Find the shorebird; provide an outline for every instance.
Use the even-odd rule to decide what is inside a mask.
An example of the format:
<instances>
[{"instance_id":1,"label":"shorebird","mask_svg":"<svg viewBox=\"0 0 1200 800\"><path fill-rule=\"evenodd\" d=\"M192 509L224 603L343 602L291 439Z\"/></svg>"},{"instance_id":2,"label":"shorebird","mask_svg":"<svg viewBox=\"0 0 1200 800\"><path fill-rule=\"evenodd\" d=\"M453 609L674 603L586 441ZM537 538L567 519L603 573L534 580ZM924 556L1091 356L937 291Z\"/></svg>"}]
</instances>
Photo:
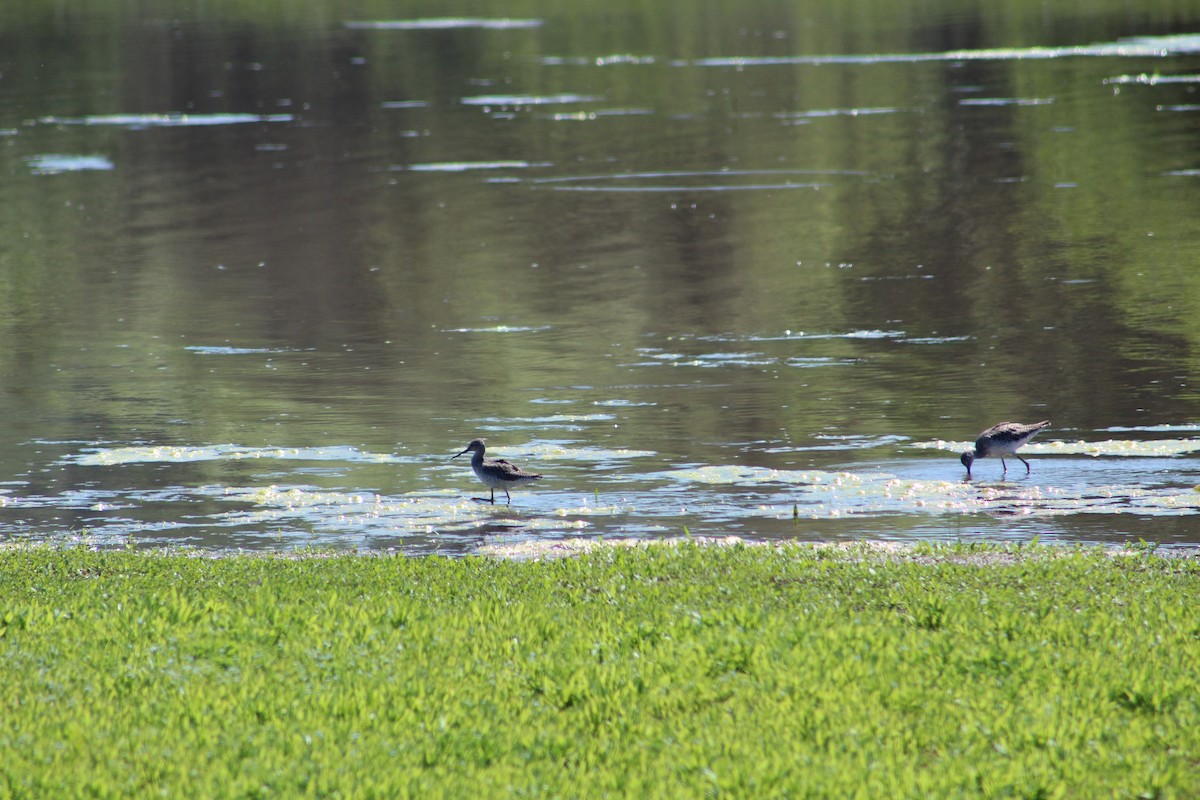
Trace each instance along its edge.
<instances>
[{"instance_id":1,"label":"shorebird","mask_svg":"<svg viewBox=\"0 0 1200 800\"><path fill-rule=\"evenodd\" d=\"M504 490L510 505L511 499L509 488L540 479L543 475L524 470L503 459L485 458L485 439L477 438L471 441L465 449L451 458L456 458L468 452L472 453L471 465L474 473L480 481L491 489L490 502L495 503L495 489L499 488Z\"/></svg>"},{"instance_id":2,"label":"shorebird","mask_svg":"<svg viewBox=\"0 0 1200 800\"><path fill-rule=\"evenodd\" d=\"M1028 475L1030 468L1030 464L1016 453L1017 449L1023 446L1041 430L1051 424L1047 420L1033 424L1026 424L1011 422L1002 422L982 432L975 443L974 451L964 451L960 459L967 470L967 477L971 478L971 468L974 460L990 456L1000 457L1005 473L1007 469L1003 456L1012 455L1026 465Z\"/></svg>"}]
</instances>

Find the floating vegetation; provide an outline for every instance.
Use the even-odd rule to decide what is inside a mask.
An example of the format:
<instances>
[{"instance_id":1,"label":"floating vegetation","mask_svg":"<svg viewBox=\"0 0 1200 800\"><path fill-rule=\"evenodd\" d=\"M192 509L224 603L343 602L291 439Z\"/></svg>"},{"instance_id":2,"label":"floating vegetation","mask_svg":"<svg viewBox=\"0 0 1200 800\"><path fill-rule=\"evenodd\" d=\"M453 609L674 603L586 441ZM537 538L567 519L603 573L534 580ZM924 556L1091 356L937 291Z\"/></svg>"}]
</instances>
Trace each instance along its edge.
<instances>
[{"instance_id":1,"label":"floating vegetation","mask_svg":"<svg viewBox=\"0 0 1200 800\"><path fill-rule=\"evenodd\" d=\"M307 447L248 447L231 444L200 446L166 445L131 446L92 449L64 458L66 462L83 466L108 466L139 463L181 463L211 461L265 460L336 461L355 463L412 463L413 459L384 454L367 453L351 446Z\"/></svg>"},{"instance_id":2,"label":"floating vegetation","mask_svg":"<svg viewBox=\"0 0 1200 800\"><path fill-rule=\"evenodd\" d=\"M871 516L885 514L976 513L1039 516L1057 516L1082 513L1117 514L1121 513L1156 514L1200 513L1200 497L1188 488L1102 484L1093 486L1059 486L1025 483L991 484L958 480L917 480L880 472L826 472L818 470L783 470L749 466L728 465L691 467L657 473L651 477L673 482L761 490L773 484L783 486L764 498L760 493L758 507L744 509L743 514L780 518L799 515L812 519L844 515Z\"/></svg>"},{"instance_id":3,"label":"floating vegetation","mask_svg":"<svg viewBox=\"0 0 1200 800\"><path fill-rule=\"evenodd\" d=\"M1050 441L1034 442L1023 447L1022 454L1036 453L1063 455L1077 454L1098 457L1103 456L1126 457L1160 457L1177 456L1200 451L1200 438L1188 439L1128 440L1107 440L1091 442L1080 440L1072 442L1062 441ZM914 442L910 446L921 449L934 449L958 452L973 448L974 442L937 440L926 442Z\"/></svg>"},{"instance_id":4,"label":"floating vegetation","mask_svg":"<svg viewBox=\"0 0 1200 800\"><path fill-rule=\"evenodd\" d=\"M490 533L502 528L506 533L576 532L591 526L584 517L608 515L628 510L614 505L605 507L597 503L554 507L550 512L530 513L518 505L496 505L480 501L468 492L434 492L390 497L371 492L350 492L326 491L304 486L230 487L221 492L220 498L246 507L222 516L227 524L242 524L259 528L279 524L301 524L311 529L359 537L383 533L432 535Z\"/></svg>"},{"instance_id":5,"label":"floating vegetation","mask_svg":"<svg viewBox=\"0 0 1200 800\"><path fill-rule=\"evenodd\" d=\"M694 483L721 485L725 484L752 485L764 483L774 483L804 485L861 485L865 479L861 474L846 472L833 473L817 470L806 470L798 471L749 466L727 465L717 466L707 465L666 471L652 474L646 477Z\"/></svg>"},{"instance_id":6,"label":"floating vegetation","mask_svg":"<svg viewBox=\"0 0 1200 800\"><path fill-rule=\"evenodd\" d=\"M1102 82L1106 85L1140 85L1153 86L1163 84L1185 84L1200 83L1200 75L1192 74L1168 75L1141 73L1134 75L1122 75L1106 79Z\"/></svg>"}]
</instances>

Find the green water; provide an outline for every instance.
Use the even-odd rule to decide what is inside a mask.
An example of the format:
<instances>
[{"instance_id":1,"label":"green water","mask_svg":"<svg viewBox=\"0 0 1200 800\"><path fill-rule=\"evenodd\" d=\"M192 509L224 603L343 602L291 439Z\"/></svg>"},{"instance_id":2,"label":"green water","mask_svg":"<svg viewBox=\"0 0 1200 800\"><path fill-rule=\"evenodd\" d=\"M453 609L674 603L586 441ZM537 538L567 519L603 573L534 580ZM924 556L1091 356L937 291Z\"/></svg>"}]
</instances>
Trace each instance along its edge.
<instances>
[{"instance_id":1,"label":"green water","mask_svg":"<svg viewBox=\"0 0 1200 800\"><path fill-rule=\"evenodd\" d=\"M464 552L494 538L725 532L783 538L1045 538L1195 542L1200 414L1195 378L1200 337L1200 168L1194 145L1200 110L1200 3L1105 4L1085 13L1036 5L933 5L916 12L879 3L624 4L480 3L464 6L351 3L147 3L135 9L26 2L0 10L0 342L0 536L274 548L318 544ZM983 461L968 485L955 453L995 421L1046 419L1054 424L1029 448L1030 476ZM502 509L475 503L481 488L454 453L478 435L498 454L548 476Z\"/></svg>"}]
</instances>

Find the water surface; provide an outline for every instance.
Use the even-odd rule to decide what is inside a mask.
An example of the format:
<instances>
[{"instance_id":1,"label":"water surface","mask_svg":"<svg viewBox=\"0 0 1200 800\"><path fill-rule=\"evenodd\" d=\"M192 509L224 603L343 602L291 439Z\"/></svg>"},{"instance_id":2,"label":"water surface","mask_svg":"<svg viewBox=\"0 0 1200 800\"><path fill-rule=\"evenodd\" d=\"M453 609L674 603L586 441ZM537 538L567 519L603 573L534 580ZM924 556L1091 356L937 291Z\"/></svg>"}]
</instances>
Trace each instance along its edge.
<instances>
[{"instance_id":1,"label":"water surface","mask_svg":"<svg viewBox=\"0 0 1200 800\"><path fill-rule=\"evenodd\" d=\"M867 1L813 9L777 2L717 4L704 16L636 5L477 4L461 16L336 2L206 7L160 0L144 8L69 12L35 1L0 12L0 431L0 539L278 549L308 545L460 554L490 543L574 537L728 535L758 538L1200 543L1200 408L1196 385L1200 336L1200 166L1194 145L1200 112L1200 4L1101 5L1089 12L936 4L905 18ZM480 435L495 454L547 475L505 506L478 502L486 492L455 453ZM1024 453L1034 468L983 460L969 483L956 455L995 421L1053 421Z\"/></svg>"}]
</instances>

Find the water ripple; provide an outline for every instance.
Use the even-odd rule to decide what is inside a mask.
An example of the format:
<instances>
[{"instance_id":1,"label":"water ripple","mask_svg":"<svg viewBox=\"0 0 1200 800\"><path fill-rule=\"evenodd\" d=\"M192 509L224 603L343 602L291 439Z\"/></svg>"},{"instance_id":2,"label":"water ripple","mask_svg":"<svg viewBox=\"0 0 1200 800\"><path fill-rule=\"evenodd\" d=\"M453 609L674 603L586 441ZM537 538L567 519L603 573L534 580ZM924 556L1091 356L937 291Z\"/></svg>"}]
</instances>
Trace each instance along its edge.
<instances>
[{"instance_id":1,"label":"water ripple","mask_svg":"<svg viewBox=\"0 0 1200 800\"><path fill-rule=\"evenodd\" d=\"M557 191L600 192L653 192L698 191L712 192L775 189L821 189L832 185L828 179L849 176L863 176L867 173L839 170L700 170L654 171L551 177L535 179L530 183ZM762 177L779 179L763 182ZM810 178L809 180L796 180L801 177Z\"/></svg>"},{"instance_id":2,"label":"water ripple","mask_svg":"<svg viewBox=\"0 0 1200 800\"><path fill-rule=\"evenodd\" d=\"M345 28L353 30L443 30L466 29L499 30L527 29L540 27L545 23L540 19L457 17L443 17L439 18L422 18L403 20L383 20L349 21L343 23Z\"/></svg>"},{"instance_id":3,"label":"water ripple","mask_svg":"<svg viewBox=\"0 0 1200 800\"><path fill-rule=\"evenodd\" d=\"M114 164L107 156L97 155L42 154L27 158L26 162L34 174L41 175L52 175L68 172L95 170L106 171L114 169Z\"/></svg>"},{"instance_id":4,"label":"water ripple","mask_svg":"<svg viewBox=\"0 0 1200 800\"><path fill-rule=\"evenodd\" d=\"M585 103L597 102L605 98L598 96L567 93L548 95L486 95L462 97L460 101L463 105L478 106L492 106L511 107Z\"/></svg>"},{"instance_id":5,"label":"water ripple","mask_svg":"<svg viewBox=\"0 0 1200 800\"><path fill-rule=\"evenodd\" d=\"M203 355L242 355L275 354L298 352L303 352L292 348L253 347L216 346L184 346L185 350Z\"/></svg>"},{"instance_id":6,"label":"water ripple","mask_svg":"<svg viewBox=\"0 0 1200 800\"><path fill-rule=\"evenodd\" d=\"M524 169L554 166L551 162L539 162L515 161L445 162L421 163L400 166L394 166L389 169L395 171L430 172L446 172L455 173L482 170Z\"/></svg>"},{"instance_id":7,"label":"water ripple","mask_svg":"<svg viewBox=\"0 0 1200 800\"><path fill-rule=\"evenodd\" d=\"M241 124L291 122L295 118L290 114L274 114L268 115L237 113L191 114L167 113L169 114L127 114L93 115L82 117L62 117L50 116L42 117L37 120L39 124L58 125L114 126L138 129L157 127L185 127L231 125Z\"/></svg>"},{"instance_id":8,"label":"water ripple","mask_svg":"<svg viewBox=\"0 0 1200 800\"><path fill-rule=\"evenodd\" d=\"M752 57L748 56L714 57L672 62L672 66L723 67L741 68L759 66L815 65L860 65L954 61L1035 60L1073 57L1160 57L1200 52L1200 34L1181 34L1177 35L1133 37L1112 42L1078 46L968 49L934 52L879 54L841 54L798 56Z\"/></svg>"}]
</instances>

